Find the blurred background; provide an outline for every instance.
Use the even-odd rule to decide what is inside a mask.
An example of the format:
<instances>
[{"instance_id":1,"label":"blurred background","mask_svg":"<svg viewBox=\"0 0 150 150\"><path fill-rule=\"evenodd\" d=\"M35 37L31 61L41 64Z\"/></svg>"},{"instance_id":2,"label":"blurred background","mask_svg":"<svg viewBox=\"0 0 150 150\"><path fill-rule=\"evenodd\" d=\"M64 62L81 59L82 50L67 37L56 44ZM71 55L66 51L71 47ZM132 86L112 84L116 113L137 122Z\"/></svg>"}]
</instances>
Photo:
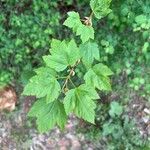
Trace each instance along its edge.
<instances>
[{"instance_id":1,"label":"blurred background","mask_svg":"<svg viewBox=\"0 0 150 150\"><path fill-rule=\"evenodd\" d=\"M79 12L82 18L89 16L91 12L89 4L89 0L6 0L0 0L0 111L0 149L5 150L24 150L28 149L35 150L40 150L58 149L65 150L69 149L74 150L131 150L150 150L150 66L150 0L112 0L111 6L112 12L106 17L98 21L97 19L93 20L93 26L95 29L95 37L99 46L101 62L108 65L114 74L111 80L112 84L112 92L107 93L103 92L99 93L101 98L96 110L96 124L92 125L78 119L72 115L69 120L65 131L60 131L57 127L48 133L40 135L36 129L35 121L28 118L27 114L35 99L34 97L25 97L21 95L23 88L34 74L34 69L43 64L42 56L48 54L50 47L50 43L53 37L60 40L72 37L71 31L62 25L67 16L67 12L73 10ZM85 70L81 68L77 72L79 76L83 77Z\"/></svg>"}]
</instances>

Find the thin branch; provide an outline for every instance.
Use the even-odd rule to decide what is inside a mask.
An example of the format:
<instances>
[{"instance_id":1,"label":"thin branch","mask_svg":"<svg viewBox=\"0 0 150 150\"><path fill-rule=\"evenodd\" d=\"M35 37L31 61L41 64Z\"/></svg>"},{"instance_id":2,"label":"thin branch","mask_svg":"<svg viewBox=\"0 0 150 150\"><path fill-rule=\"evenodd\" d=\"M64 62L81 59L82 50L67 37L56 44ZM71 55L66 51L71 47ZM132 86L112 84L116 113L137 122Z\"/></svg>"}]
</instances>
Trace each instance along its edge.
<instances>
[{"instance_id":1,"label":"thin branch","mask_svg":"<svg viewBox=\"0 0 150 150\"><path fill-rule=\"evenodd\" d=\"M94 15L93 11L92 11L89 17L92 21L93 14Z\"/></svg>"},{"instance_id":2,"label":"thin branch","mask_svg":"<svg viewBox=\"0 0 150 150\"><path fill-rule=\"evenodd\" d=\"M71 83L73 83L72 80L71 79L70 79L72 75L74 74L74 70L76 66L80 63L80 60L78 60L72 67L68 75L69 76L67 76L62 88L62 91L65 92L64 88L65 90L65 86L66 88L69 80L70 81L71 80ZM75 85L74 84L74 86L75 86Z\"/></svg>"}]
</instances>

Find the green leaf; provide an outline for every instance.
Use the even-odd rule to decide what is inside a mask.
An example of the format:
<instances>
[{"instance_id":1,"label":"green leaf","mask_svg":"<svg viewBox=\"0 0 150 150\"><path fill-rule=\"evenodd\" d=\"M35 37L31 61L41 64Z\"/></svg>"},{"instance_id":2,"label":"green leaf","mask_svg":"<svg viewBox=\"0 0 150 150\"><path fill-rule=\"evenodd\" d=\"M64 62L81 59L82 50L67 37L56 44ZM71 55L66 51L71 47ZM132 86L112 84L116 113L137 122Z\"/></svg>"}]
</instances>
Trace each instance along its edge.
<instances>
[{"instance_id":1,"label":"green leaf","mask_svg":"<svg viewBox=\"0 0 150 150\"><path fill-rule=\"evenodd\" d=\"M68 43L65 41L60 42L60 41L53 40L52 43L51 55L44 56L43 58L47 66L54 69L58 72L65 70L68 67L66 66L71 66L75 64L77 60L81 59L80 58L79 49L76 44L74 40L72 40L69 42Z\"/></svg>"},{"instance_id":2,"label":"green leaf","mask_svg":"<svg viewBox=\"0 0 150 150\"><path fill-rule=\"evenodd\" d=\"M66 69L68 65L67 59L63 57L65 57L63 54L62 56L56 55L51 56L53 55L46 55L48 56L43 56L43 60L45 61L46 65L54 69L58 72L62 71Z\"/></svg>"},{"instance_id":3,"label":"green leaf","mask_svg":"<svg viewBox=\"0 0 150 150\"><path fill-rule=\"evenodd\" d=\"M68 14L68 18L65 20L64 25L72 29L73 31L74 32L75 32L78 37L79 35L81 39L83 43L84 43L90 39L94 39L94 31L93 27L84 25L80 20L80 17L78 13L74 12L69 12Z\"/></svg>"},{"instance_id":4,"label":"green leaf","mask_svg":"<svg viewBox=\"0 0 150 150\"><path fill-rule=\"evenodd\" d=\"M76 35L80 35L80 37L83 43L87 42L89 39L94 39L94 31L93 27L84 25L82 25L84 24L80 25L77 29Z\"/></svg>"},{"instance_id":5,"label":"green leaf","mask_svg":"<svg viewBox=\"0 0 150 150\"><path fill-rule=\"evenodd\" d=\"M99 89L100 90L111 90L110 80L108 76L112 75L113 73L107 66L100 63L98 64L96 64L93 68L89 69L87 73L85 74L84 79L87 85L95 87Z\"/></svg>"},{"instance_id":6,"label":"green leaf","mask_svg":"<svg viewBox=\"0 0 150 150\"><path fill-rule=\"evenodd\" d=\"M103 126L103 134L102 132L103 136L106 136L110 134L114 133L115 128L114 124L112 124L108 122L109 123L105 123Z\"/></svg>"},{"instance_id":7,"label":"green leaf","mask_svg":"<svg viewBox=\"0 0 150 150\"><path fill-rule=\"evenodd\" d=\"M104 17L110 13L111 11L111 9L109 9L110 5L110 4L112 0L91 0L90 3L91 8L96 18L100 19Z\"/></svg>"},{"instance_id":8,"label":"green leaf","mask_svg":"<svg viewBox=\"0 0 150 150\"><path fill-rule=\"evenodd\" d=\"M57 125L61 128L63 129L64 128L67 121L67 117L65 112L63 104L58 100L55 101L51 103L47 104L45 100L43 99L39 99L41 100L37 100L32 107L29 113L28 112L28 116L32 117L36 117L37 118L36 122L38 126L38 130L41 132L45 132L51 129Z\"/></svg>"},{"instance_id":9,"label":"green leaf","mask_svg":"<svg viewBox=\"0 0 150 150\"><path fill-rule=\"evenodd\" d=\"M42 74L45 75L49 75L56 76L56 71L54 69L47 67L38 67L40 68L33 70L37 73L35 74L42 75Z\"/></svg>"},{"instance_id":10,"label":"green leaf","mask_svg":"<svg viewBox=\"0 0 150 150\"><path fill-rule=\"evenodd\" d=\"M111 104L111 108L109 112L109 113L111 117L120 116L122 114L123 110L122 106L117 102L112 102Z\"/></svg>"},{"instance_id":11,"label":"green leaf","mask_svg":"<svg viewBox=\"0 0 150 150\"><path fill-rule=\"evenodd\" d=\"M98 46L96 43L92 42L88 41L90 42L87 42L83 44L80 45L80 54L82 58L82 60L84 64L88 69L89 66L90 68L92 64L94 60L94 59L99 60L100 58Z\"/></svg>"},{"instance_id":12,"label":"green leaf","mask_svg":"<svg viewBox=\"0 0 150 150\"><path fill-rule=\"evenodd\" d=\"M80 17L78 13L73 11L71 12L66 13L68 14L68 17L63 24L64 25L70 28L72 28L73 32L76 32L78 27L82 24L80 20Z\"/></svg>"},{"instance_id":13,"label":"green leaf","mask_svg":"<svg viewBox=\"0 0 150 150\"><path fill-rule=\"evenodd\" d=\"M50 52L51 54L56 53L62 50L63 47L63 49L67 48L62 46L67 46L65 44L61 44L64 42L60 42L62 41L56 39L52 39Z\"/></svg>"},{"instance_id":14,"label":"green leaf","mask_svg":"<svg viewBox=\"0 0 150 150\"><path fill-rule=\"evenodd\" d=\"M149 42L145 42L143 47L142 50L143 53L146 54L148 50L149 44Z\"/></svg>"},{"instance_id":15,"label":"green leaf","mask_svg":"<svg viewBox=\"0 0 150 150\"><path fill-rule=\"evenodd\" d=\"M96 99L100 98L99 97L96 91L92 88L84 84L74 89L70 90L66 93L66 96L64 100L64 105L66 113L69 114L70 112L74 112L79 118L83 118L85 120L89 122L94 123L95 116L95 112L94 110L96 107L96 105L94 101L92 100Z\"/></svg>"},{"instance_id":16,"label":"green leaf","mask_svg":"<svg viewBox=\"0 0 150 150\"><path fill-rule=\"evenodd\" d=\"M109 122L110 123L105 123L103 126L103 136L107 136L111 134L112 135L114 139L120 139L118 138L122 137L123 132L124 132L121 126L119 126L121 125L117 123L113 123Z\"/></svg>"},{"instance_id":17,"label":"green leaf","mask_svg":"<svg viewBox=\"0 0 150 150\"><path fill-rule=\"evenodd\" d=\"M61 89L60 85L56 79L53 75L49 74L47 74L51 72L47 72L50 70L45 70L45 72L39 72L39 69L38 71L37 70L38 74L38 75L35 76L31 78L29 83L28 83L24 89L23 94L24 95L35 95L37 98L46 97L47 104L48 103L49 103L57 99L61 90ZM44 68L39 68L43 71Z\"/></svg>"},{"instance_id":18,"label":"green leaf","mask_svg":"<svg viewBox=\"0 0 150 150\"><path fill-rule=\"evenodd\" d=\"M20 76L21 82L24 86L28 83L30 78L35 75L34 71L29 69L30 70L26 70L26 69L22 71Z\"/></svg>"},{"instance_id":19,"label":"green leaf","mask_svg":"<svg viewBox=\"0 0 150 150\"><path fill-rule=\"evenodd\" d=\"M146 23L147 19L148 18L144 15L139 15L135 17L136 24L137 23L139 24Z\"/></svg>"}]
</instances>

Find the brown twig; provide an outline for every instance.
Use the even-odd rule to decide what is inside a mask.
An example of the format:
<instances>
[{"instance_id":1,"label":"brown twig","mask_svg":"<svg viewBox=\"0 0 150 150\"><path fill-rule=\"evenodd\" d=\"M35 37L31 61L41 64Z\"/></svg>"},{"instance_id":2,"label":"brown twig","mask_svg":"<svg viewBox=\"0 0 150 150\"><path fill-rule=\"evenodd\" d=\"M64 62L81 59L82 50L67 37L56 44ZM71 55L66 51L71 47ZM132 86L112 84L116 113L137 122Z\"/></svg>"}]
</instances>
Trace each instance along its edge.
<instances>
[{"instance_id":1,"label":"brown twig","mask_svg":"<svg viewBox=\"0 0 150 150\"><path fill-rule=\"evenodd\" d=\"M89 17L83 17L85 18L80 20L87 26L92 26L92 21L93 13L92 11Z\"/></svg>"},{"instance_id":2,"label":"brown twig","mask_svg":"<svg viewBox=\"0 0 150 150\"><path fill-rule=\"evenodd\" d=\"M72 67L67 77L66 78L66 79L63 85L62 90L65 94L66 90L64 89L67 88L68 81L72 80L70 79L72 75L73 77L74 73L74 70L76 66L80 63L80 60L78 60Z\"/></svg>"}]
</instances>

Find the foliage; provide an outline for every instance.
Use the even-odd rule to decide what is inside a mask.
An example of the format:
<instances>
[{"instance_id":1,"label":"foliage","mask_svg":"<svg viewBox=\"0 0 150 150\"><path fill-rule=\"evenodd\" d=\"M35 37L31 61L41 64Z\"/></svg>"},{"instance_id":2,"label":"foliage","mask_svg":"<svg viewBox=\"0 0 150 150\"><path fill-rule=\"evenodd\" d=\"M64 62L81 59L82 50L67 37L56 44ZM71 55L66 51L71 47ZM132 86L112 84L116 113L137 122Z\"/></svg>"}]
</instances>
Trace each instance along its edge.
<instances>
[{"instance_id":1,"label":"foliage","mask_svg":"<svg viewBox=\"0 0 150 150\"><path fill-rule=\"evenodd\" d=\"M36 95L37 98L46 97L46 99L47 103L52 102L56 99L58 98L59 94L59 93L61 90L60 86L58 82L54 76L53 75L53 69L52 72L50 68L40 68L39 72L37 72L37 75L31 78L29 85L28 83L24 91L24 94L26 94L26 93L30 95Z\"/></svg>"},{"instance_id":2,"label":"foliage","mask_svg":"<svg viewBox=\"0 0 150 150\"><path fill-rule=\"evenodd\" d=\"M150 1L146 0L145 1L139 0L140 1L129 0L125 1L121 0L122 1L115 1L111 3L111 11L107 18L100 22L102 23L97 24L97 36L96 37L100 47L101 51L101 59L106 62L113 71L115 75L115 82L118 78L122 78L121 81L123 86L131 90L137 91L137 94L149 100L149 83L150 81L148 76L149 72L149 52L150 48L149 44L150 36L150 30L149 25L150 17ZM113 90L120 88L120 83L118 85L114 83ZM101 27L99 31L99 26Z\"/></svg>"},{"instance_id":3,"label":"foliage","mask_svg":"<svg viewBox=\"0 0 150 150\"><path fill-rule=\"evenodd\" d=\"M90 39L94 39L94 30L92 26L89 26L85 25L81 22L79 14L75 12L69 12L68 15L69 16L65 22L64 21L64 25L72 29L73 31L74 32L75 32L77 36L79 35L82 41L82 43L84 43L88 41Z\"/></svg>"},{"instance_id":4,"label":"foliage","mask_svg":"<svg viewBox=\"0 0 150 150\"><path fill-rule=\"evenodd\" d=\"M111 87L110 82L108 76L112 75L113 74L111 70L106 66L100 63L98 64L97 64L88 70L84 77L85 81L88 86L92 86L100 90L111 90Z\"/></svg>"},{"instance_id":5,"label":"foliage","mask_svg":"<svg viewBox=\"0 0 150 150\"><path fill-rule=\"evenodd\" d=\"M116 102L112 102L110 106L111 108L109 112L109 114L111 117L120 116L122 114L123 110L122 106L120 105L118 105L120 104Z\"/></svg>"},{"instance_id":6,"label":"foliage","mask_svg":"<svg viewBox=\"0 0 150 150\"><path fill-rule=\"evenodd\" d=\"M124 118L118 118L120 119L115 118L115 119L106 123L104 123L102 131L103 136L106 137L107 137L108 143L107 144L107 148L111 150L118 150L123 149L128 150L134 150L135 148L138 149L140 147L144 147L145 143L145 141L141 138L139 133L137 129L135 126L134 122L129 120L127 116Z\"/></svg>"},{"instance_id":7,"label":"foliage","mask_svg":"<svg viewBox=\"0 0 150 150\"><path fill-rule=\"evenodd\" d=\"M65 128L64 127L66 123L67 119L66 113L65 113L63 104L59 101L57 100L52 102L48 104L46 103L45 99L40 99L36 101L34 105L31 109L28 115L31 117L37 117L37 122L38 128L40 132L44 132L55 126L55 124L59 124L57 125L61 128Z\"/></svg>"},{"instance_id":8,"label":"foliage","mask_svg":"<svg viewBox=\"0 0 150 150\"><path fill-rule=\"evenodd\" d=\"M67 43L66 41L62 41L62 42L57 40L53 40L52 43L51 55L44 56L43 58L47 66L54 69L58 72L63 71L69 66L73 66L80 57L79 53L79 49L76 44L74 40L71 40L71 41ZM62 50L63 48L63 52ZM72 52L71 50L72 48ZM60 58L61 56L61 60Z\"/></svg>"},{"instance_id":9,"label":"foliage","mask_svg":"<svg viewBox=\"0 0 150 150\"><path fill-rule=\"evenodd\" d=\"M140 150L145 148L149 149L149 141L146 139L141 137L139 131L136 126L135 121L130 119L129 118L125 111L126 109L123 105L119 104L119 101L114 101L109 104L111 105L102 104L96 108L96 125L94 126L87 126L83 128L85 129L80 128L78 132L84 132L85 136L88 140L97 144L97 145L101 145L101 149L116 150L133 150L135 149Z\"/></svg>"},{"instance_id":10,"label":"foliage","mask_svg":"<svg viewBox=\"0 0 150 150\"><path fill-rule=\"evenodd\" d=\"M64 99L64 105L66 113L69 114L70 112L74 112L79 118L83 118L85 120L94 124L95 120L95 113L94 109L96 108L96 105L94 101L92 100L96 99L100 98L99 97L97 93L94 89L93 87L89 87L88 85L84 84L83 84L78 87L74 89L69 90L66 94L66 97Z\"/></svg>"},{"instance_id":11,"label":"foliage","mask_svg":"<svg viewBox=\"0 0 150 150\"><path fill-rule=\"evenodd\" d=\"M91 39L94 39L94 30L91 22L92 16L88 17L82 24L79 14L73 11L68 13L68 18L65 20L64 25L70 28L75 32L76 36L80 36L81 41L78 47L73 37L70 41L66 40L61 41L59 40L53 39L51 43L50 55L47 55L43 57L46 67L37 72L36 71L37 75L31 78L29 83L26 86L23 93L25 95L36 95L37 98L43 98L43 99L35 103L32 108L30 112L29 111L30 116L37 117L37 124L40 131L44 132L48 130L53 128L57 123L61 128L65 126L64 125L66 116L73 112L77 116L91 123L95 124L95 112L96 104L94 100L99 99L99 96L96 90L96 88L100 90L106 90L106 91L111 89L109 77L108 76L112 75L112 71L105 65L99 62L99 54L98 45L93 42L92 44ZM85 72L87 72L84 77L85 82L78 83L78 85L75 85L73 79L76 75L75 69L81 63L86 66L91 67ZM94 53L92 47L94 45L94 51L96 50L98 54L97 62L94 61L95 56L93 57ZM86 50L87 52L91 51L86 57L85 56ZM64 76L60 76L63 74L62 72L69 75ZM56 113L60 111L62 114L62 116ZM55 120L51 120L54 116ZM82 50L84 51L84 56L82 51ZM81 61L83 57L83 62ZM60 124L61 121L63 125ZM88 46L88 49L85 48ZM52 118L48 116L52 116ZM59 80L62 79L62 81ZM61 103L61 109L60 105Z\"/></svg>"},{"instance_id":12,"label":"foliage","mask_svg":"<svg viewBox=\"0 0 150 150\"><path fill-rule=\"evenodd\" d=\"M94 62L94 58L96 60L100 60L100 56L98 46L96 43L92 42L88 42L84 44L81 44L80 47L80 54L82 58L82 60L84 64L87 68L90 68L92 63Z\"/></svg>"},{"instance_id":13,"label":"foliage","mask_svg":"<svg viewBox=\"0 0 150 150\"><path fill-rule=\"evenodd\" d=\"M129 120L128 116L121 116L122 112L123 114L123 109L121 105L120 106L118 102L112 102L110 106L109 115L112 117L108 121L103 123L102 131L102 135L103 137L107 137L108 142L107 145L108 149L113 149L117 150L123 149L127 150L129 149L131 150L139 147L143 147L144 145L144 140L142 140L138 131L135 127L134 121Z\"/></svg>"},{"instance_id":14,"label":"foliage","mask_svg":"<svg viewBox=\"0 0 150 150\"><path fill-rule=\"evenodd\" d=\"M150 80L149 76L150 72L149 68L150 52L150 0L118 0L110 2L110 0L62 0L55 1L37 0L23 0L18 2L18 0L0 0L0 7L0 86L5 86L6 84L21 81L23 85L29 84L25 88L24 93L28 95L35 95L38 99L31 109L32 115L29 116L37 117L38 128L42 133L57 125L62 128L64 127L67 115L73 112L79 117L84 119L93 123L95 114L95 124L98 128L90 126L90 132L88 129L85 133L90 133L90 139L93 135L99 139L103 134L106 124L109 129L113 128L111 133L105 136L108 141L106 145L111 147L104 149L119 149L121 144L126 148L126 144L131 149L138 149L138 143L132 142L137 139L137 134L130 129L130 119L128 124L129 128L125 129L125 119L122 112L124 107L130 103L132 95L140 96L145 100L150 100ZM111 83L114 94L115 92L121 97L118 103L114 102L105 104L102 104L103 100L103 94L107 94L111 89ZM42 123L45 115L50 114L52 109L54 111L42 129ZM89 91L95 90L91 87L95 87L102 100L94 101L98 99L96 94L92 96ZM38 109L37 107L37 113L43 112L37 116L34 111L34 105L36 109L38 103L44 104ZM59 114L61 110L64 115L62 125L57 119L61 117ZM84 93L87 98L89 103L86 104L82 94L77 95L78 91ZM83 108L83 104L92 112L87 117L88 112ZM108 76L112 75L112 70L114 74L111 82ZM68 11L68 19L63 18ZM33 69L42 66L44 66L36 70L34 74ZM52 108L52 104L57 105L56 109ZM47 113L41 110L47 108ZM116 139L116 129L119 135ZM124 144L118 143L118 138ZM49 51L49 43L51 43L51 47ZM82 98L84 103L79 102ZM129 135L125 134L128 129ZM28 83L29 78L34 75ZM85 91L82 87L86 86ZM79 111L80 107L84 110ZM64 26L60 25L64 22ZM67 30L67 27L72 30ZM43 60L46 65L43 65ZM101 20L97 21L96 18ZM101 93L99 90L103 90ZM41 59L44 54L45 56ZM56 115L58 113L58 118Z\"/></svg>"},{"instance_id":15,"label":"foliage","mask_svg":"<svg viewBox=\"0 0 150 150\"><path fill-rule=\"evenodd\" d=\"M50 2L39 0L24 0L20 2L17 0L7 0L0 2L0 36L1 34L0 41L0 86L2 86L12 82L15 79L22 77L22 81L30 78L32 75L33 66L39 65L41 62L40 56L48 51L50 36L55 35L55 31L59 25L59 21L60 15L57 10L57 2Z\"/></svg>"},{"instance_id":16,"label":"foliage","mask_svg":"<svg viewBox=\"0 0 150 150\"><path fill-rule=\"evenodd\" d=\"M90 3L91 8L93 12L96 17L96 18L101 19L101 18L106 16L107 15L111 12L111 9L109 8L111 1L112 0L91 0Z\"/></svg>"}]
</instances>

